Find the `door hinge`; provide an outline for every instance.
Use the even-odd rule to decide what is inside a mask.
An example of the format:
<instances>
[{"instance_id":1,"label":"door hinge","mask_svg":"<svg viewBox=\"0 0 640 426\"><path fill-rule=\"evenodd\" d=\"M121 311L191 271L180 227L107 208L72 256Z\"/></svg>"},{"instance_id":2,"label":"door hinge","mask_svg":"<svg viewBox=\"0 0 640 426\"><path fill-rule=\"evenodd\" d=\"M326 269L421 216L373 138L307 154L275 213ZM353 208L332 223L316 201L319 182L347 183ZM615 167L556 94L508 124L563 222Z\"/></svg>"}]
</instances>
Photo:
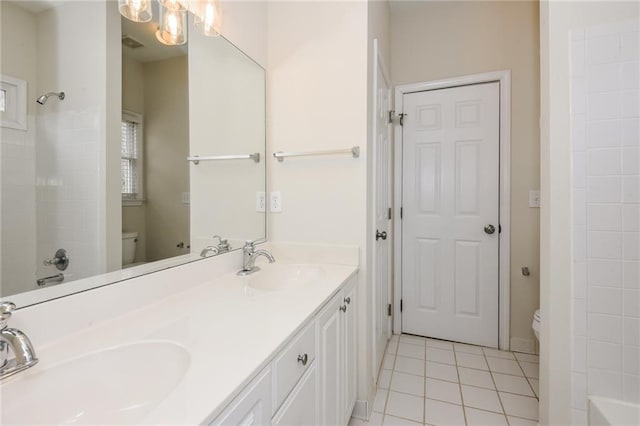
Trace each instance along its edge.
<instances>
[{"instance_id":1,"label":"door hinge","mask_svg":"<svg viewBox=\"0 0 640 426\"><path fill-rule=\"evenodd\" d=\"M400 219L404 218L403 217L403 209L401 206L400 211Z\"/></svg>"},{"instance_id":2,"label":"door hinge","mask_svg":"<svg viewBox=\"0 0 640 426\"><path fill-rule=\"evenodd\" d=\"M501 230L501 226L499 223L498 230L499 235L500 234L502 229Z\"/></svg>"},{"instance_id":3,"label":"door hinge","mask_svg":"<svg viewBox=\"0 0 640 426\"><path fill-rule=\"evenodd\" d=\"M388 304L387 308L387 312L388 316L392 316L392 305L390 304Z\"/></svg>"},{"instance_id":4,"label":"door hinge","mask_svg":"<svg viewBox=\"0 0 640 426\"><path fill-rule=\"evenodd\" d=\"M393 123L396 117L399 118L399 123L402 127L404 122L404 117L408 114L402 113L397 114L396 115L395 110L392 110L388 111L388 123Z\"/></svg>"},{"instance_id":5,"label":"door hinge","mask_svg":"<svg viewBox=\"0 0 640 426\"><path fill-rule=\"evenodd\" d=\"M400 311L403 312L403 301L401 298L400 303Z\"/></svg>"},{"instance_id":6,"label":"door hinge","mask_svg":"<svg viewBox=\"0 0 640 426\"><path fill-rule=\"evenodd\" d=\"M388 209L388 219L391 220L392 218L392 209L390 206Z\"/></svg>"}]
</instances>

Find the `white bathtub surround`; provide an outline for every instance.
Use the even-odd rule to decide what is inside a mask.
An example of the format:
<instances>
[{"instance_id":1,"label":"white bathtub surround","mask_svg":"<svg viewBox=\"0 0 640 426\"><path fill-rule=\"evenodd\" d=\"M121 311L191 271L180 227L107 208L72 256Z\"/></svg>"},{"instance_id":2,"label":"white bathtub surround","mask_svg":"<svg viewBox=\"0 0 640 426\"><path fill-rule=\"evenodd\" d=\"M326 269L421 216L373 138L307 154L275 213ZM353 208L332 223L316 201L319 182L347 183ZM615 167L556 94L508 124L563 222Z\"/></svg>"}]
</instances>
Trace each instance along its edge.
<instances>
[{"instance_id":1,"label":"white bathtub surround","mask_svg":"<svg viewBox=\"0 0 640 426\"><path fill-rule=\"evenodd\" d=\"M589 397L589 426L631 426L640 424L640 405L636 404L626 403L616 400L598 397Z\"/></svg>"},{"instance_id":2,"label":"white bathtub surround","mask_svg":"<svg viewBox=\"0 0 640 426\"><path fill-rule=\"evenodd\" d=\"M571 63L572 99L571 104L573 199L573 369L572 375L574 422L584 422L587 417L587 396L600 396L640 404L640 341L638 332L640 324L640 251L640 213L637 206L640 201L640 109L640 48L640 21L627 21L619 23L576 30L571 33Z\"/></svg>"},{"instance_id":3,"label":"white bathtub surround","mask_svg":"<svg viewBox=\"0 0 640 426\"><path fill-rule=\"evenodd\" d=\"M157 406L135 422L193 424L212 419L268 362L293 334L339 289L343 282L356 273L357 265L318 265L313 283L280 291L261 291L246 285L252 277L238 277L235 273L241 263L241 252L233 252L120 283L18 310L11 320L10 326L22 330L31 338L40 360L39 364L1 384L5 396L22 380L35 380L49 368L94 351L150 340L172 342L184 348L188 354L188 370L175 389ZM284 262L268 265L260 258L261 273L269 274L274 267L282 269ZM13 422L8 416L12 407L5 405L9 399L3 398L3 422ZM50 408L45 404L40 406L38 415L46 415Z\"/></svg>"}]
</instances>

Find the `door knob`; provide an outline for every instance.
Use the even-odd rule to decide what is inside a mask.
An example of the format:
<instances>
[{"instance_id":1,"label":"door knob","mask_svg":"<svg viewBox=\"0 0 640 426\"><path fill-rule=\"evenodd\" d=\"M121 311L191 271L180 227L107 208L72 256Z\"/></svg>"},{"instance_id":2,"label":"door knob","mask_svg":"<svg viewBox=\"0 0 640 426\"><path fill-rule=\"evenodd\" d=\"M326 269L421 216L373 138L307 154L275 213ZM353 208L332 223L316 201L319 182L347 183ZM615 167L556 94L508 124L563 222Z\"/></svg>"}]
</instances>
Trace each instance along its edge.
<instances>
[{"instance_id":1,"label":"door knob","mask_svg":"<svg viewBox=\"0 0 640 426\"><path fill-rule=\"evenodd\" d=\"M297 360L299 362L304 366L307 364L308 360L308 354L305 353L304 355L298 355Z\"/></svg>"},{"instance_id":2,"label":"door knob","mask_svg":"<svg viewBox=\"0 0 640 426\"><path fill-rule=\"evenodd\" d=\"M484 232L489 235L494 233L495 231L495 227L493 225L489 224L484 227Z\"/></svg>"},{"instance_id":3,"label":"door knob","mask_svg":"<svg viewBox=\"0 0 640 426\"><path fill-rule=\"evenodd\" d=\"M376 233L376 241L380 239L386 240L387 238L387 233L388 232L384 231L381 232L377 230Z\"/></svg>"}]
</instances>

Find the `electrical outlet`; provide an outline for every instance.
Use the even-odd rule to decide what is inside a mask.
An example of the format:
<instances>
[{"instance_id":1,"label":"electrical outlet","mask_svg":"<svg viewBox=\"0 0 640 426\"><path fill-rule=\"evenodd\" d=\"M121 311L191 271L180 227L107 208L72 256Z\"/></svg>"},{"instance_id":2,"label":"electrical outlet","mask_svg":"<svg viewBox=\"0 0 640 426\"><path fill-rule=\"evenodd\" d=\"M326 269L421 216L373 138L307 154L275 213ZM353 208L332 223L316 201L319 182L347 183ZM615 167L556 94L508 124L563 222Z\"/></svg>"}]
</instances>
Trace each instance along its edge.
<instances>
[{"instance_id":1,"label":"electrical outlet","mask_svg":"<svg viewBox=\"0 0 640 426\"><path fill-rule=\"evenodd\" d=\"M256 195L256 212L265 212L266 210L266 196L265 192L257 192Z\"/></svg>"},{"instance_id":2,"label":"electrical outlet","mask_svg":"<svg viewBox=\"0 0 640 426\"><path fill-rule=\"evenodd\" d=\"M182 195L182 203L185 204L190 204L190 192L183 192Z\"/></svg>"},{"instance_id":3,"label":"electrical outlet","mask_svg":"<svg viewBox=\"0 0 640 426\"><path fill-rule=\"evenodd\" d=\"M529 193L529 207L534 208L540 208L540 191L538 190L530 190Z\"/></svg>"},{"instance_id":4,"label":"electrical outlet","mask_svg":"<svg viewBox=\"0 0 640 426\"><path fill-rule=\"evenodd\" d=\"M270 193L270 211L273 213L278 213L282 212L282 200L280 191L275 191Z\"/></svg>"}]
</instances>

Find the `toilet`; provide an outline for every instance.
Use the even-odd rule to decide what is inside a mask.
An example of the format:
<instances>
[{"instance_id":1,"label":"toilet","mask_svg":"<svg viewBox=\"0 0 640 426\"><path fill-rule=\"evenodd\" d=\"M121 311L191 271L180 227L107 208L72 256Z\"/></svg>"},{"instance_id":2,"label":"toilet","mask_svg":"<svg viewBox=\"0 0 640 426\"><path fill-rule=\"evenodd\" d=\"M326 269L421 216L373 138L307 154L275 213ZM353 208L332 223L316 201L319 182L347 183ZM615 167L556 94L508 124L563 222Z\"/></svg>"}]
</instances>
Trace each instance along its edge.
<instances>
[{"instance_id":1,"label":"toilet","mask_svg":"<svg viewBox=\"0 0 640 426\"><path fill-rule=\"evenodd\" d=\"M536 338L539 342L540 321L540 309L536 310L533 317L532 328L536 337Z\"/></svg>"},{"instance_id":2,"label":"toilet","mask_svg":"<svg viewBox=\"0 0 640 426\"><path fill-rule=\"evenodd\" d=\"M122 232L122 267L133 264L135 257L136 249L138 234L137 232Z\"/></svg>"}]
</instances>

